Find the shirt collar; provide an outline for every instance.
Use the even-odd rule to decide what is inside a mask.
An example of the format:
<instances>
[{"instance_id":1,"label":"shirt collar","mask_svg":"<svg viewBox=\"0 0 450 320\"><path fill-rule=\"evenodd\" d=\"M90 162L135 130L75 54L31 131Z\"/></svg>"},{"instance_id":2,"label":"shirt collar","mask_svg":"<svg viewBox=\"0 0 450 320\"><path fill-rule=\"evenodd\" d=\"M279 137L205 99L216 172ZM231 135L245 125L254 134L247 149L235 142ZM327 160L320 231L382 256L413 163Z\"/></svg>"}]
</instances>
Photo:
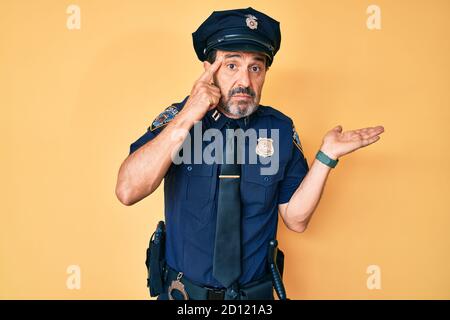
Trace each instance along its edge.
<instances>
[{"instance_id":1,"label":"shirt collar","mask_svg":"<svg viewBox=\"0 0 450 320\"><path fill-rule=\"evenodd\" d=\"M204 118L207 121L206 126L209 128L215 128L221 130L228 121L235 121L241 129L248 129L249 125L254 117L262 112L260 105L257 110L250 115L242 118L237 119L233 119L229 118L218 110L217 108L215 109L209 110Z\"/></svg>"}]
</instances>

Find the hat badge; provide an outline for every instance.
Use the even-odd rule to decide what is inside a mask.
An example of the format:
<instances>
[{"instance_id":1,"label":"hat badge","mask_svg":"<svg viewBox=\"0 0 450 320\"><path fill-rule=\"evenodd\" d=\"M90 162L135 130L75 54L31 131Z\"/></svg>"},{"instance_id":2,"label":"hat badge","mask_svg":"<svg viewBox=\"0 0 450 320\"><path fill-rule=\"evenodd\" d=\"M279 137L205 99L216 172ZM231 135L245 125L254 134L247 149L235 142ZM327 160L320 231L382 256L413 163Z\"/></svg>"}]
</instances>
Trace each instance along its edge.
<instances>
[{"instance_id":1,"label":"hat badge","mask_svg":"<svg viewBox=\"0 0 450 320\"><path fill-rule=\"evenodd\" d=\"M251 30L257 29L258 24L257 19L256 17L250 14L244 16L248 17L246 19L246 24L248 28L253 29Z\"/></svg>"},{"instance_id":2,"label":"hat badge","mask_svg":"<svg viewBox=\"0 0 450 320\"><path fill-rule=\"evenodd\" d=\"M256 148L256 152L259 156L266 157L272 156L274 152L273 143L273 139L265 138L259 138L258 141Z\"/></svg>"}]
</instances>

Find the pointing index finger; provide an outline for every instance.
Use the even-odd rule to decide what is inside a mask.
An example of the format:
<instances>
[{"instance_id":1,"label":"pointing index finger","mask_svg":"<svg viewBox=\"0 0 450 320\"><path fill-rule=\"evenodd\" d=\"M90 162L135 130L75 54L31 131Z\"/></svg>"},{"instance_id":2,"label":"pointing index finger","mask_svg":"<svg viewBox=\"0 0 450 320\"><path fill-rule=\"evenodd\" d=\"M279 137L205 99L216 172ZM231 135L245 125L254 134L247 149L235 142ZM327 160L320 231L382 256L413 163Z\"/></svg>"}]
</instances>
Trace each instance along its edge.
<instances>
[{"instance_id":1,"label":"pointing index finger","mask_svg":"<svg viewBox=\"0 0 450 320\"><path fill-rule=\"evenodd\" d=\"M223 56L221 54L220 56L218 55L215 60L213 64L212 63L206 71L202 74L199 80L204 81L210 82L212 79L215 72L219 69L221 65L223 60Z\"/></svg>"}]
</instances>

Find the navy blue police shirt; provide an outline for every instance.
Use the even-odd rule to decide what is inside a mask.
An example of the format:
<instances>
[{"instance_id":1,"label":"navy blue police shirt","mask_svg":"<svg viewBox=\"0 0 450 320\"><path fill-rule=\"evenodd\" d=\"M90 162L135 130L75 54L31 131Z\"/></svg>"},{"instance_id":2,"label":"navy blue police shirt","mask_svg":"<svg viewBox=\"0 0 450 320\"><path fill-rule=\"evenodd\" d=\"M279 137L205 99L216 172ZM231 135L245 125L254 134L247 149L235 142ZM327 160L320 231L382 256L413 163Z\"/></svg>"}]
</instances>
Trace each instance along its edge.
<instances>
[{"instance_id":1,"label":"navy blue police shirt","mask_svg":"<svg viewBox=\"0 0 450 320\"><path fill-rule=\"evenodd\" d=\"M241 185L242 231L242 273L239 279L239 284L244 285L261 277L267 272L267 250L269 241L276 237L278 218L278 205L288 202L302 181L309 169L308 164L304 156L299 138L290 118L273 108L260 105L254 113L237 121L240 127L244 130L251 128L255 129L259 136L260 129L265 138L270 138L271 129L278 129L280 139L273 139L275 144L274 150L279 153L279 167L275 174L262 174L261 168L269 166L260 162L251 164L248 159L242 166ZM165 221L167 234L166 241L166 263L173 269L184 274L186 278L199 285L220 288L221 284L212 276L218 196L218 175L221 165L217 163L209 164L203 163L197 164L193 161L190 163L172 164L164 178ZM186 97L182 102L171 105L155 119L145 134L130 145L130 154L157 136L183 107L189 97ZM215 109L207 112L201 122L202 130L214 128L225 134L225 124L229 119L221 113L218 118ZM203 142L203 148L212 142ZM192 150L195 144L191 140ZM257 152L250 149L245 152ZM193 138L193 127L190 133Z\"/></svg>"}]
</instances>

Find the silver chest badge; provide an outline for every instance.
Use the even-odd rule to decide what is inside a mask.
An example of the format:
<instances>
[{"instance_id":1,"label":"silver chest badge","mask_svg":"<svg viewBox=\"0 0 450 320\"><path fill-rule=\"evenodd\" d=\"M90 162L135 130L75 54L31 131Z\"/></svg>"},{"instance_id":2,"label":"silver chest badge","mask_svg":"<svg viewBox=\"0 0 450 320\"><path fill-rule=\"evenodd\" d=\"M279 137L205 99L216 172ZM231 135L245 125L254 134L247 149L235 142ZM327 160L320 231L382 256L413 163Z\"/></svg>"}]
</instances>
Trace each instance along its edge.
<instances>
[{"instance_id":1,"label":"silver chest badge","mask_svg":"<svg viewBox=\"0 0 450 320\"><path fill-rule=\"evenodd\" d=\"M246 21L246 25L248 26L248 28L255 30L253 29L257 29L258 24L257 19L255 16L249 14L245 16L247 17Z\"/></svg>"},{"instance_id":2,"label":"silver chest badge","mask_svg":"<svg viewBox=\"0 0 450 320\"><path fill-rule=\"evenodd\" d=\"M259 138L258 141L256 148L256 152L259 156L266 157L272 156L274 152L273 143L273 139L265 138Z\"/></svg>"}]
</instances>

